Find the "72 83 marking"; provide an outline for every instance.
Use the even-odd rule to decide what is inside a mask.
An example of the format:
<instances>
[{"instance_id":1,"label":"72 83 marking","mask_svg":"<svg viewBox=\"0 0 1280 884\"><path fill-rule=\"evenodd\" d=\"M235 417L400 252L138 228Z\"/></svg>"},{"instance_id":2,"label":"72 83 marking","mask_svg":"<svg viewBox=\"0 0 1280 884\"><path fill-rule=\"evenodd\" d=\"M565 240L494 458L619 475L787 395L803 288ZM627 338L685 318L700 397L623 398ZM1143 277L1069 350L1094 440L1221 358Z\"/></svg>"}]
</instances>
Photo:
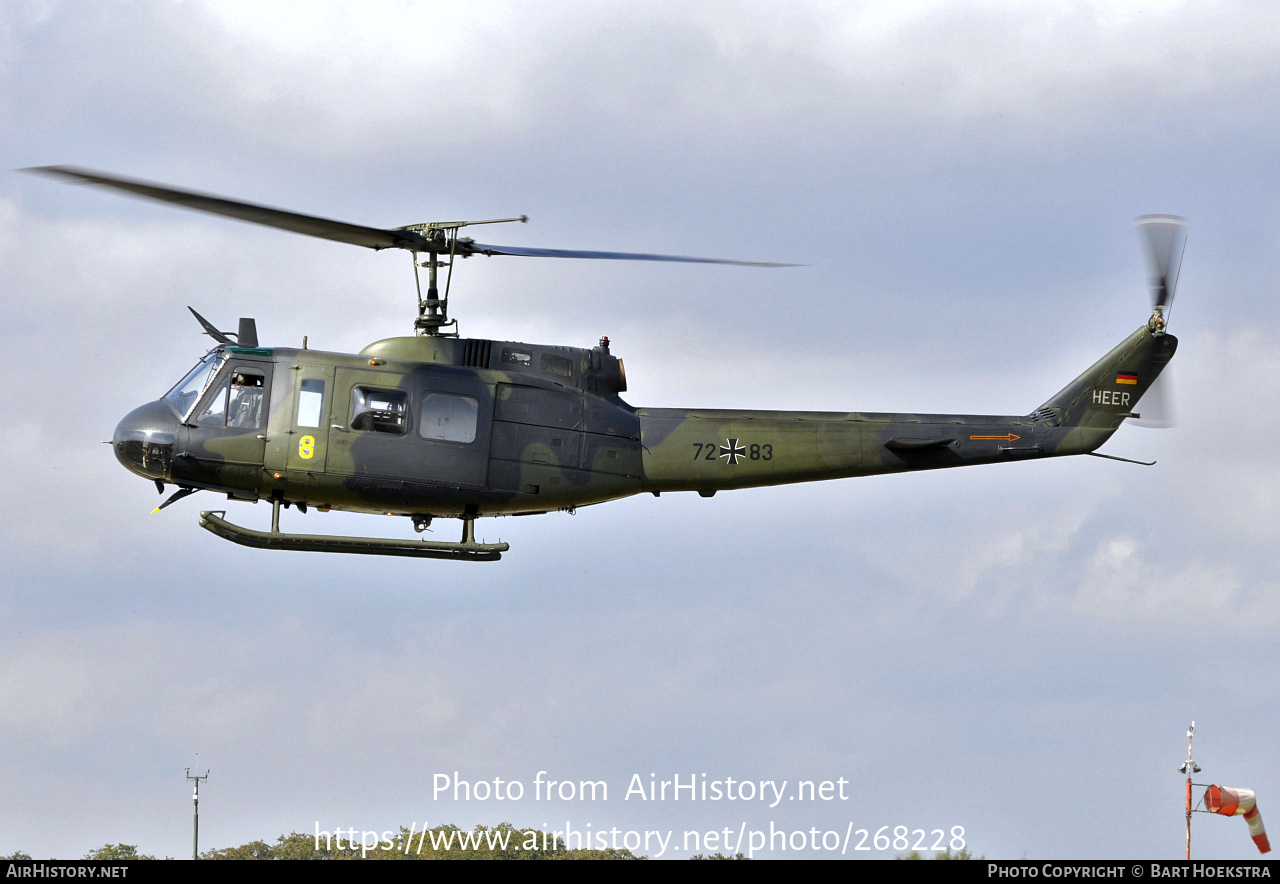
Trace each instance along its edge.
<instances>
[{"instance_id":1,"label":"72 83 marking","mask_svg":"<svg viewBox=\"0 0 1280 884\"><path fill-rule=\"evenodd\" d=\"M735 465L742 459L770 461L773 459L773 448L772 444L745 443L742 439L730 438L723 443L716 442L708 443L691 443L695 449L693 459L715 462L719 457L729 465Z\"/></svg>"}]
</instances>

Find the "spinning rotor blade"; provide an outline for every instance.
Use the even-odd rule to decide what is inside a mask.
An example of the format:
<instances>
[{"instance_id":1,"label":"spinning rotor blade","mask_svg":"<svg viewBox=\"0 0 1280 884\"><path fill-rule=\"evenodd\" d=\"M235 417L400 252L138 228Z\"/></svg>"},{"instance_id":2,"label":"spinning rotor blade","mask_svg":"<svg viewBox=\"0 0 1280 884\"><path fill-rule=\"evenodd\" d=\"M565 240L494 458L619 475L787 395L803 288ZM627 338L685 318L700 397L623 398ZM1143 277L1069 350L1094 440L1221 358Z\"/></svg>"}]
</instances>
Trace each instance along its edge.
<instances>
[{"instance_id":1,"label":"spinning rotor blade","mask_svg":"<svg viewBox=\"0 0 1280 884\"><path fill-rule=\"evenodd\" d=\"M527 217L466 222L445 222L386 229L366 227L124 177L71 166L45 166L22 170L83 184L88 184L120 190L132 195L173 204L186 208L307 235L374 249L399 248L416 252L451 253L465 258L474 254L493 255L673 262L766 267L799 266L788 264L638 253L545 249L479 244L467 238L455 238L457 229L465 226L513 221L527 221Z\"/></svg>"},{"instance_id":2,"label":"spinning rotor blade","mask_svg":"<svg viewBox=\"0 0 1280 884\"><path fill-rule=\"evenodd\" d=\"M795 264L760 262L640 253L551 249L503 246L461 241L458 245L458 254L468 256L473 254L565 258L648 261L732 265L770 268L800 266Z\"/></svg>"},{"instance_id":3,"label":"spinning rotor blade","mask_svg":"<svg viewBox=\"0 0 1280 884\"><path fill-rule=\"evenodd\" d=\"M1147 390L1138 404L1138 411L1141 417L1131 421L1135 426L1156 429L1168 429L1177 425L1173 391L1175 386L1172 377L1170 367L1166 367Z\"/></svg>"},{"instance_id":4,"label":"spinning rotor blade","mask_svg":"<svg viewBox=\"0 0 1280 884\"><path fill-rule=\"evenodd\" d=\"M47 166L22 170L81 183L113 188L141 197L171 203L182 207L312 236L374 249L401 248L417 251L427 251L430 241L418 233L406 230L371 228L215 196L107 174L71 166Z\"/></svg>"},{"instance_id":5,"label":"spinning rotor blade","mask_svg":"<svg viewBox=\"0 0 1280 884\"><path fill-rule=\"evenodd\" d=\"M1153 312L1149 326L1154 333L1162 334L1167 322L1175 292L1186 242L1185 218L1171 215L1143 215L1134 220L1143 238L1146 248L1153 305ZM1147 390L1139 404L1139 417L1132 422L1137 426L1158 429L1176 427L1172 376L1167 366Z\"/></svg>"},{"instance_id":6,"label":"spinning rotor blade","mask_svg":"<svg viewBox=\"0 0 1280 884\"><path fill-rule=\"evenodd\" d=\"M1143 215L1134 222L1144 237L1147 248L1148 265L1150 270L1153 308L1161 309L1166 316L1170 312L1186 241L1186 231L1185 218L1169 215Z\"/></svg>"}]
</instances>

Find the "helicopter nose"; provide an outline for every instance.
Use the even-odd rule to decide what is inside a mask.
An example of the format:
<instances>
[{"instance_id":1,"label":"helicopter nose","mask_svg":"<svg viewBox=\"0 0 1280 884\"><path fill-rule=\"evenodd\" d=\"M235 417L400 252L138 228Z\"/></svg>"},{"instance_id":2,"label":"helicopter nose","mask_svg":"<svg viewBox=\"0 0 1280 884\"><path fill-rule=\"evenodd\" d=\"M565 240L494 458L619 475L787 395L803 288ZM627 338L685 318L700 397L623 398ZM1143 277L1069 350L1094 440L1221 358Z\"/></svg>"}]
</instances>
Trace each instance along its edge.
<instances>
[{"instance_id":1,"label":"helicopter nose","mask_svg":"<svg viewBox=\"0 0 1280 884\"><path fill-rule=\"evenodd\" d=\"M112 441L114 454L124 467L141 476L152 479L168 480L172 475L172 460L178 433L178 420L169 406L162 401L157 400L133 410L121 420L114 432Z\"/></svg>"}]
</instances>

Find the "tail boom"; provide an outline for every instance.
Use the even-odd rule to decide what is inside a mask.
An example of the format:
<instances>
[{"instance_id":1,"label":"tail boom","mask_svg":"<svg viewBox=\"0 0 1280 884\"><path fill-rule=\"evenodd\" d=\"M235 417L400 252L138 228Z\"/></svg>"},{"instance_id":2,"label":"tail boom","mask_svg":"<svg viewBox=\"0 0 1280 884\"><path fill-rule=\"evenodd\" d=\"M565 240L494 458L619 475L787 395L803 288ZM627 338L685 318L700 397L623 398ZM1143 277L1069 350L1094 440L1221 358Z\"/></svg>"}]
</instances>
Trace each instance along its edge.
<instances>
[{"instance_id":1,"label":"tail boom","mask_svg":"<svg viewBox=\"0 0 1280 884\"><path fill-rule=\"evenodd\" d=\"M693 409L640 409L644 489L650 491L698 491L706 495L721 490L1087 453L1102 445L1118 428L1172 356L1177 343L1170 335L1154 334L1144 325L1029 416L839 412L805 412Z\"/></svg>"}]
</instances>

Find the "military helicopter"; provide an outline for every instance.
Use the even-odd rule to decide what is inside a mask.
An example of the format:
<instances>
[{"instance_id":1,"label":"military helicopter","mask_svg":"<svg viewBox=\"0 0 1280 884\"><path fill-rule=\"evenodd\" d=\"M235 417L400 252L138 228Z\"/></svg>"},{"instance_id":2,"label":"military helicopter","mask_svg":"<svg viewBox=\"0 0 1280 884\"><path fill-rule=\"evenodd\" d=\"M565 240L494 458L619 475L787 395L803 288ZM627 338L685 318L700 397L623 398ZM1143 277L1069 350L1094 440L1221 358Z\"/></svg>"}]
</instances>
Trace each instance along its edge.
<instances>
[{"instance_id":1,"label":"military helicopter","mask_svg":"<svg viewBox=\"0 0 1280 884\"><path fill-rule=\"evenodd\" d=\"M1025 416L638 408L619 397L628 389L623 362L612 354L608 338L589 348L461 338L447 311L454 261L479 255L666 261L772 267L792 265L636 253L581 251L487 245L460 234L464 227L528 219L434 222L395 228L370 228L68 166L26 170L219 215L377 250L392 248L411 252L419 292L414 335L377 340L355 354L261 345L253 319L241 319L236 332L223 331L189 307L215 346L165 394L125 415L112 435L113 452L127 470L176 490L156 511L200 490L227 494L228 499L272 503L271 530L255 530L228 522L225 511L202 511L199 525L227 540L257 548L490 561L499 559L509 544L476 542L473 522L479 517L568 511L641 493L692 492L709 498L721 490L1082 454L1138 463L1096 451L1126 420L1141 417L1135 408L1174 354L1178 340L1165 332L1186 240L1182 219L1166 215L1143 216L1137 222L1147 241L1154 309L1147 321L1060 391ZM462 519L460 542L284 533L279 528L281 507L402 515L421 533L437 518ZM427 295L422 295L419 266L428 271ZM440 268L448 268L443 296L437 282Z\"/></svg>"}]
</instances>

